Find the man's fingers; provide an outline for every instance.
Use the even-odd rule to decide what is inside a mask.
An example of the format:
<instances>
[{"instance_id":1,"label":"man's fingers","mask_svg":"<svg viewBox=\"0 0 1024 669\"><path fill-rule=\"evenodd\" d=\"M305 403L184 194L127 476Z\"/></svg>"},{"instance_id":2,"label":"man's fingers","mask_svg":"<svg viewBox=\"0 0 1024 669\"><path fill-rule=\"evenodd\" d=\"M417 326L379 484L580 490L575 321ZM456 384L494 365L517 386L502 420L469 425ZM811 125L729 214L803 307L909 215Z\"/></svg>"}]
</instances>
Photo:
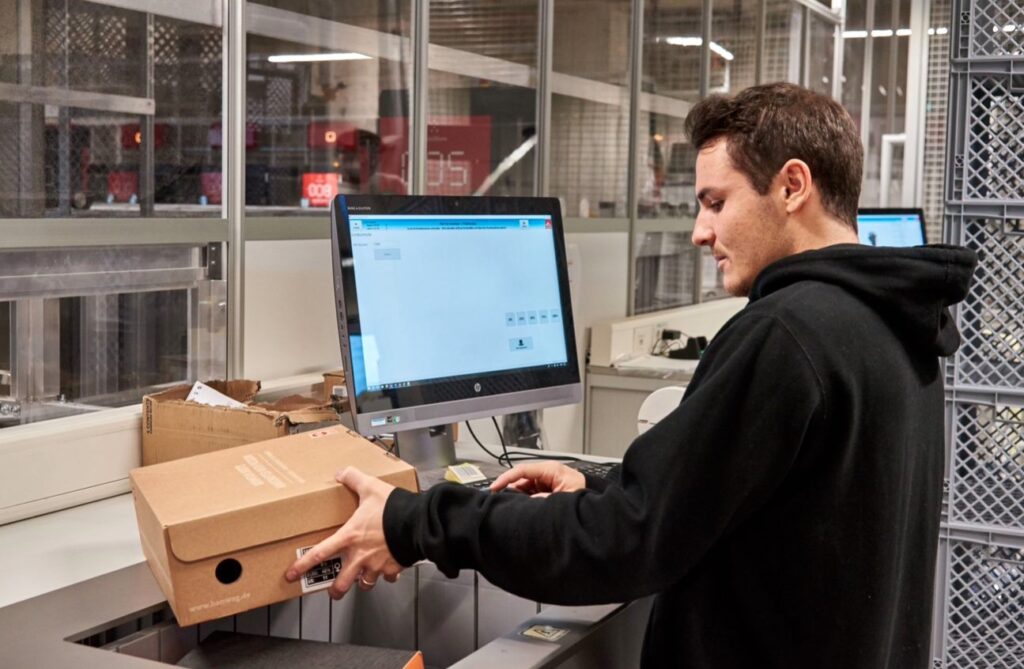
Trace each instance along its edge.
<instances>
[{"instance_id":1,"label":"man's fingers","mask_svg":"<svg viewBox=\"0 0 1024 669\"><path fill-rule=\"evenodd\" d=\"M365 484L369 477L356 468L349 466L342 470L336 474L336 481L348 487L360 497L364 495Z\"/></svg>"},{"instance_id":2,"label":"man's fingers","mask_svg":"<svg viewBox=\"0 0 1024 669\"><path fill-rule=\"evenodd\" d=\"M499 475L491 485L490 489L496 491L508 486L513 483L522 479L531 480L538 478L543 472L543 467L542 463L529 463L517 465Z\"/></svg>"},{"instance_id":3,"label":"man's fingers","mask_svg":"<svg viewBox=\"0 0 1024 669\"><path fill-rule=\"evenodd\" d=\"M536 498L544 498L548 497L551 493L547 492L537 492L539 493L532 494L531 497Z\"/></svg>"},{"instance_id":4,"label":"man's fingers","mask_svg":"<svg viewBox=\"0 0 1024 669\"><path fill-rule=\"evenodd\" d=\"M364 566L362 559L351 559L342 561L342 568L338 575L329 589L334 597L334 592L338 593L337 597L344 595L353 585L363 570Z\"/></svg>"},{"instance_id":5,"label":"man's fingers","mask_svg":"<svg viewBox=\"0 0 1024 669\"><path fill-rule=\"evenodd\" d=\"M298 579L300 575L317 565L339 555L344 544L344 539L340 530L319 543L292 564L286 572L285 577L287 581L292 582Z\"/></svg>"}]
</instances>

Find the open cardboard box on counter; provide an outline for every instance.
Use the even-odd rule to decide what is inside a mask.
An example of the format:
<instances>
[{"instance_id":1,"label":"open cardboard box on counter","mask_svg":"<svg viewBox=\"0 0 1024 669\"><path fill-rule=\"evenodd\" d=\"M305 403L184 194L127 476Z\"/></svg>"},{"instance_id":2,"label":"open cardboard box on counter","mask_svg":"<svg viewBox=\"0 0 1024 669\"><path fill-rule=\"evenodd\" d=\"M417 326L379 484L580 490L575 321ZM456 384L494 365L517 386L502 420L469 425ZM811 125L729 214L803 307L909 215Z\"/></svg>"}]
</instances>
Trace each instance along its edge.
<instances>
[{"instance_id":1,"label":"open cardboard box on counter","mask_svg":"<svg viewBox=\"0 0 1024 669\"><path fill-rule=\"evenodd\" d=\"M178 386L143 397L142 434L142 464L150 465L328 426L339 419L329 400L294 395L269 403L256 402L261 382L249 380L214 381L204 382L211 388L247 406L240 408L211 406L186 400L192 385Z\"/></svg>"},{"instance_id":2,"label":"open cardboard box on counter","mask_svg":"<svg viewBox=\"0 0 1024 669\"><path fill-rule=\"evenodd\" d=\"M284 571L300 554L334 532L356 510L357 498L348 488L334 481L336 472L350 465L393 485L417 492L418 480L413 467L340 425L250 444L132 470L130 475L143 552L181 627L191 625L288 599L328 587L340 569L340 559L328 560L292 584L285 580Z\"/></svg>"}]
</instances>

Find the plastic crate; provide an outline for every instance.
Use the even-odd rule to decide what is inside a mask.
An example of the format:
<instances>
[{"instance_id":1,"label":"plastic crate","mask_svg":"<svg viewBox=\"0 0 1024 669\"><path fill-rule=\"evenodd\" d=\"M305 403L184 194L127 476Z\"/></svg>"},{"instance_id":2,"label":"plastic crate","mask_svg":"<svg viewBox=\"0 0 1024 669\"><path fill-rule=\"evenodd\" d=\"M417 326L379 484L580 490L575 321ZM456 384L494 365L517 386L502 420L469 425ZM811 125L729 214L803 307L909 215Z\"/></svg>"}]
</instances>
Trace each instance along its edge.
<instances>
[{"instance_id":1,"label":"plastic crate","mask_svg":"<svg viewBox=\"0 0 1024 669\"><path fill-rule=\"evenodd\" d=\"M953 392L948 506L949 522L984 526L1006 532L1023 532L1024 516L1024 396L1004 396L991 398L986 401L966 400Z\"/></svg>"},{"instance_id":2,"label":"plastic crate","mask_svg":"<svg viewBox=\"0 0 1024 669\"><path fill-rule=\"evenodd\" d=\"M952 370L947 369L947 382L959 389L987 392L1016 392L1024 394L1024 206L995 206L987 208L974 207L975 213L965 213L966 207L958 207L959 214L946 214L946 240L976 250L979 261L968 295L952 312L962 335L962 344L952 358Z\"/></svg>"},{"instance_id":3,"label":"plastic crate","mask_svg":"<svg viewBox=\"0 0 1024 669\"><path fill-rule=\"evenodd\" d=\"M954 39L953 58L1024 58L1024 0L955 0L953 18Z\"/></svg>"},{"instance_id":4,"label":"plastic crate","mask_svg":"<svg viewBox=\"0 0 1024 669\"><path fill-rule=\"evenodd\" d=\"M951 74L948 123L950 143L946 202L1024 204L1024 62L1001 62L953 64Z\"/></svg>"},{"instance_id":5,"label":"plastic crate","mask_svg":"<svg viewBox=\"0 0 1024 669\"><path fill-rule=\"evenodd\" d=\"M940 586L936 615L936 635L933 641L933 666L948 669L1019 669L1024 666L1024 539L947 530L940 544L939 574Z\"/></svg>"}]
</instances>

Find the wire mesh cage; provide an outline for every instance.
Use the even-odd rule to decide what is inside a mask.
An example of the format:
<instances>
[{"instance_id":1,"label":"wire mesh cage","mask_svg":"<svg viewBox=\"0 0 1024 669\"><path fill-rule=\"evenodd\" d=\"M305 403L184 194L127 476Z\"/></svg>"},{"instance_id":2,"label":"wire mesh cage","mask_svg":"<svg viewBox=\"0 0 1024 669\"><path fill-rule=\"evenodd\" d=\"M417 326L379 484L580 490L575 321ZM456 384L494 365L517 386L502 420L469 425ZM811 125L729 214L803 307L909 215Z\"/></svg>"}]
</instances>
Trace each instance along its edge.
<instances>
[{"instance_id":1,"label":"wire mesh cage","mask_svg":"<svg viewBox=\"0 0 1024 669\"><path fill-rule=\"evenodd\" d=\"M1007 390L1020 392L1024 387L1024 207L997 206L988 208L987 212L950 214L946 220L947 240L967 247L978 253L979 263L967 297L956 309L957 323L962 336L962 343L954 358L952 381L958 388L991 391Z\"/></svg>"},{"instance_id":2,"label":"wire mesh cage","mask_svg":"<svg viewBox=\"0 0 1024 669\"><path fill-rule=\"evenodd\" d=\"M999 528L1018 529L1024 517L1024 398L992 398L988 402L958 400L954 391L950 474L949 511L950 521L976 524Z\"/></svg>"},{"instance_id":3,"label":"wire mesh cage","mask_svg":"<svg viewBox=\"0 0 1024 669\"><path fill-rule=\"evenodd\" d=\"M948 201L970 203L975 202L1024 203L1024 74L1024 63L966 63L966 71L951 73L950 109L951 139Z\"/></svg>"},{"instance_id":4,"label":"wire mesh cage","mask_svg":"<svg viewBox=\"0 0 1024 669\"><path fill-rule=\"evenodd\" d=\"M942 612L944 620L943 628L942 659L935 661L934 666L949 669L1018 669L1024 665L1024 550L1019 541L1011 537L980 541L952 538L944 541L946 570L945 579L947 598Z\"/></svg>"},{"instance_id":5,"label":"wire mesh cage","mask_svg":"<svg viewBox=\"0 0 1024 669\"><path fill-rule=\"evenodd\" d=\"M956 0L954 14L955 45L954 58L1012 57L1024 57L1024 3L1019 0Z\"/></svg>"}]
</instances>

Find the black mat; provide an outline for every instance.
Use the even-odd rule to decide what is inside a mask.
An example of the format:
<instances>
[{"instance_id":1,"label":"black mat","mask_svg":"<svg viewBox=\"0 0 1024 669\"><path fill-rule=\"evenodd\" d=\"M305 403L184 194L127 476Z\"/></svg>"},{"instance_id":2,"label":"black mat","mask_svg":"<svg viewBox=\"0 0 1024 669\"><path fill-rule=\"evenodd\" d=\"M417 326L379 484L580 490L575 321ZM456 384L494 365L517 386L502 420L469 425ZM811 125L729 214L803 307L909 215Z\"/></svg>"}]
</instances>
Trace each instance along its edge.
<instances>
[{"instance_id":1,"label":"black mat","mask_svg":"<svg viewBox=\"0 0 1024 669\"><path fill-rule=\"evenodd\" d=\"M182 658L177 665L194 669L278 669L288 667L301 667L305 669L401 669L416 655L414 651L400 650L303 640L286 639L229 632L218 631L213 633L197 647Z\"/></svg>"}]
</instances>

